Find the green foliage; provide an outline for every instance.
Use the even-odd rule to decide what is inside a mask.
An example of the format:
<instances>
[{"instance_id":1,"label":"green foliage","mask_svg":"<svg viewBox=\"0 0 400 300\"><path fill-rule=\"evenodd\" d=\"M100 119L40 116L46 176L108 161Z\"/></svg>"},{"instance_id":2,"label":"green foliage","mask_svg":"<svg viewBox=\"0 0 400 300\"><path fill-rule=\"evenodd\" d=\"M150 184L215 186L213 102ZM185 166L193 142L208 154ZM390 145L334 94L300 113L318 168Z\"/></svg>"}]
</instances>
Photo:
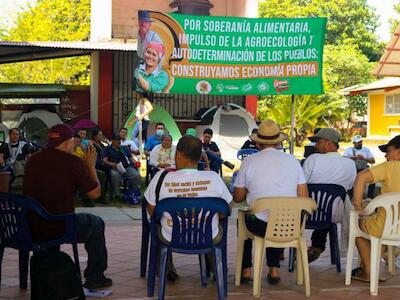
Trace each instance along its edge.
<instances>
[{"instance_id":1,"label":"green foliage","mask_svg":"<svg viewBox=\"0 0 400 300\"><path fill-rule=\"evenodd\" d=\"M358 48L368 57L370 61L375 61L379 60L383 50L384 45L378 42L375 32L378 24L378 18L372 8L367 5L367 0L268 0L259 4L259 13L260 17L328 17L326 44L335 45L352 45Z\"/></svg>"},{"instance_id":2,"label":"green foliage","mask_svg":"<svg viewBox=\"0 0 400 300\"><path fill-rule=\"evenodd\" d=\"M396 29L399 25L400 24L400 20L395 18L391 18L389 19L391 26L391 33L394 33ZM400 0L399 3L394 5L394 9L398 15L399 13L400 15Z\"/></svg>"},{"instance_id":3,"label":"green foliage","mask_svg":"<svg viewBox=\"0 0 400 300\"><path fill-rule=\"evenodd\" d=\"M88 40L90 29L90 0L38 0L37 5L26 10L20 13L16 21L16 26L9 29L0 29L0 37L2 40L17 41L71 41ZM24 62L13 64L0 65L0 81L3 82L57 83L72 84L89 84L90 79L89 70L89 66L90 60L88 56L60 59L56 59L40 61Z\"/></svg>"}]
</instances>

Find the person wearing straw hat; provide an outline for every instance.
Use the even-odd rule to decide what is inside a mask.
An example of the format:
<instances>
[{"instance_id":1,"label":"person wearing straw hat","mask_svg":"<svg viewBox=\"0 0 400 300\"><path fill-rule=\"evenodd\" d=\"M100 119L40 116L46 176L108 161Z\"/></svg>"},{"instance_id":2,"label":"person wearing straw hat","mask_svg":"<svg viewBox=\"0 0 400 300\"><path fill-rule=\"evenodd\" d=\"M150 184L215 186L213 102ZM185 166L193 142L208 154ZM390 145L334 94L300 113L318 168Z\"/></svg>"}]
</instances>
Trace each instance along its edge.
<instances>
[{"instance_id":1,"label":"person wearing straw hat","mask_svg":"<svg viewBox=\"0 0 400 300\"><path fill-rule=\"evenodd\" d=\"M352 187L357 173L354 162L350 158L342 157L338 151L339 147L339 142L341 137L338 131L332 128L323 128L316 134L308 139L311 141L316 142L315 146L319 153L315 153L309 156L305 161L303 165L304 173L307 179L307 183L314 184L335 184L340 185L348 192ZM309 262L316 260L325 249L326 241L329 229L319 229L313 231L311 239L313 244L308 250L308 258ZM332 210L334 213L333 221L342 223L342 237L341 241L342 248L345 242L345 238L348 226L348 218L344 216L351 207L350 201L347 197L344 203L338 199L334 202Z\"/></svg>"},{"instance_id":2,"label":"person wearing straw hat","mask_svg":"<svg viewBox=\"0 0 400 300\"><path fill-rule=\"evenodd\" d=\"M280 132L278 125L272 119L266 119L260 125L258 131L250 136L260 151L247 157L243 161L235 183L234 195L234 201L239 203L247 199L247 204L250 205L257 199L264 197L308 197L308 193L305 176L298 160L291 155L279 150L283 141L287 139L287 135ZM267 264L269 268L268 281L271 285L279 282L279 263L282 249L272 248L267 248L266 253ZM246 216L245 222L248 229L254 234L263 237L267 228L268 218L268 211ZM245 240L242 269L242 281L247 283L250 279L252 260L251 254L252 246L252 240Z\"/></svg>"}]
</instances>

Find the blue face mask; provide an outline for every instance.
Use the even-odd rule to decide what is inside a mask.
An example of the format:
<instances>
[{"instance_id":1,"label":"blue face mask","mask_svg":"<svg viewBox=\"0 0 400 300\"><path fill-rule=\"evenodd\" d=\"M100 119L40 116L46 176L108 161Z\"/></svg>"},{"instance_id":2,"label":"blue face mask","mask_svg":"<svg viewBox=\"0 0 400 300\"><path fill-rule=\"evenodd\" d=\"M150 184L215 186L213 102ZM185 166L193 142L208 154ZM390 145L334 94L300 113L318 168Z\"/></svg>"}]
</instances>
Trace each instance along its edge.
<instances>
[{"instance_id":1,"label":"blue face mask","mask_svg":"<svg viewBox=\"0 0 400 300\"><path fill-rule=\"evenodd\" d=\"M164 134L164 130L160 129L159 128L156 132L156 133L158 136L162 136Z\"/></svg>"}]
</instances>

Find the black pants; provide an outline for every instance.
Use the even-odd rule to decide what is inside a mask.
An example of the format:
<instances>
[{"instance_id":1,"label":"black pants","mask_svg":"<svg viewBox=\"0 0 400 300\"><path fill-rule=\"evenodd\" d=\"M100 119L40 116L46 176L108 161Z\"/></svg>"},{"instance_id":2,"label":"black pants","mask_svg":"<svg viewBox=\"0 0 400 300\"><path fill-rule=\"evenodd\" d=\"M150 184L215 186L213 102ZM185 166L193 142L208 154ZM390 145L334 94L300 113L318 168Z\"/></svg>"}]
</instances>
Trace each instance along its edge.
<instances>
[{"instance_id":1,"label":"black pants","mask_svg":"<svg viewBox=\"0 0 400 300\"><path fill-rule=\"evenodd\" d=\"M267 226L267 223L257 218L253 215L248 215L250 216L246 216L245 222L248 230L255 235L262 237L264 238ZM280 257L284 249L280 248L266 248L266 258L268 267L275 267L280 268ZM244 244L244 250L243 257L242 268L252 268L252 239L247 239Z\"/></svg>"},{"instance_id":2,"label":"black pants","mask_svg":"<svg viewBox=\"0 0 400 300\"><path fill-rule=\"evenodd\" d=\"M104 221L99 217L91 214L83 213L78 213L76 216L76 225L77 243L84 243L88 256L87 267L84 272L84 277L87 279L94 280L101 279L107 267L107 249L106 249L104 232L105 226Z\"/></svg>"},{"instance_id":3,"label":"black pants","mask_svg":"<svg viewBox=\"0 0 400 300\"><path fill-rule=\"evenodd\" d=\"M311 238L312 243L312 247L317 248L321 250L321 252L325 251L325 245L327 241L327 236L329 232L329 229L317 229L313 231Z\"/></svg>"}]
</instances>

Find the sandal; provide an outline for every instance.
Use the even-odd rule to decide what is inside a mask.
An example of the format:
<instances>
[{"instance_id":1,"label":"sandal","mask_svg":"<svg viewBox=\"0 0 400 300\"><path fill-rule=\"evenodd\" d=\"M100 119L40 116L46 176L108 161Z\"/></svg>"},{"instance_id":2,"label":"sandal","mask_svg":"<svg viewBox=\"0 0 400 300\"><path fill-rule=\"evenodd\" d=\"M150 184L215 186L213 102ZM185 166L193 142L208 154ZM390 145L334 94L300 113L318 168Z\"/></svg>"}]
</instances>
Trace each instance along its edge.
<instances>
[{"instance_id":1,"label":"sandal","mask_svg":"<svg viewBox=\"0 0 400 300\"><path fill-rule=\"evenodd\" d=\"M351 276L352 274L352 279L363 282L370 282L370 278L368 278L362 277L362 268L360 267L357 268L352 270ZM379 280L379 282L385 282L387 279L383 277L380 277Z\"/></svg>"},{"instance_id":2,"label":"sandal","mask_svg":"<svg viewBox=\"0 0 400 300\"><path fill-rule=\"evenodd\" d=\"M371 279L362 277L362 275L363 271L361 267L359 267L357 268L352 270L351 275L352 275L351 278L358 281L365 282L370 282L370 280Z\"/></svg>"},{"instance_id":3,"label":"sandal","mask_svg":"<svg viewBox=\"0 0 400 300\"><path fill-rule=\"evenodd\" d=\"M267 276L267 280L269 284L274 285L278 283L280 281L280 277L272 277L269 273Z\"/></svg>"}]
</instances>

